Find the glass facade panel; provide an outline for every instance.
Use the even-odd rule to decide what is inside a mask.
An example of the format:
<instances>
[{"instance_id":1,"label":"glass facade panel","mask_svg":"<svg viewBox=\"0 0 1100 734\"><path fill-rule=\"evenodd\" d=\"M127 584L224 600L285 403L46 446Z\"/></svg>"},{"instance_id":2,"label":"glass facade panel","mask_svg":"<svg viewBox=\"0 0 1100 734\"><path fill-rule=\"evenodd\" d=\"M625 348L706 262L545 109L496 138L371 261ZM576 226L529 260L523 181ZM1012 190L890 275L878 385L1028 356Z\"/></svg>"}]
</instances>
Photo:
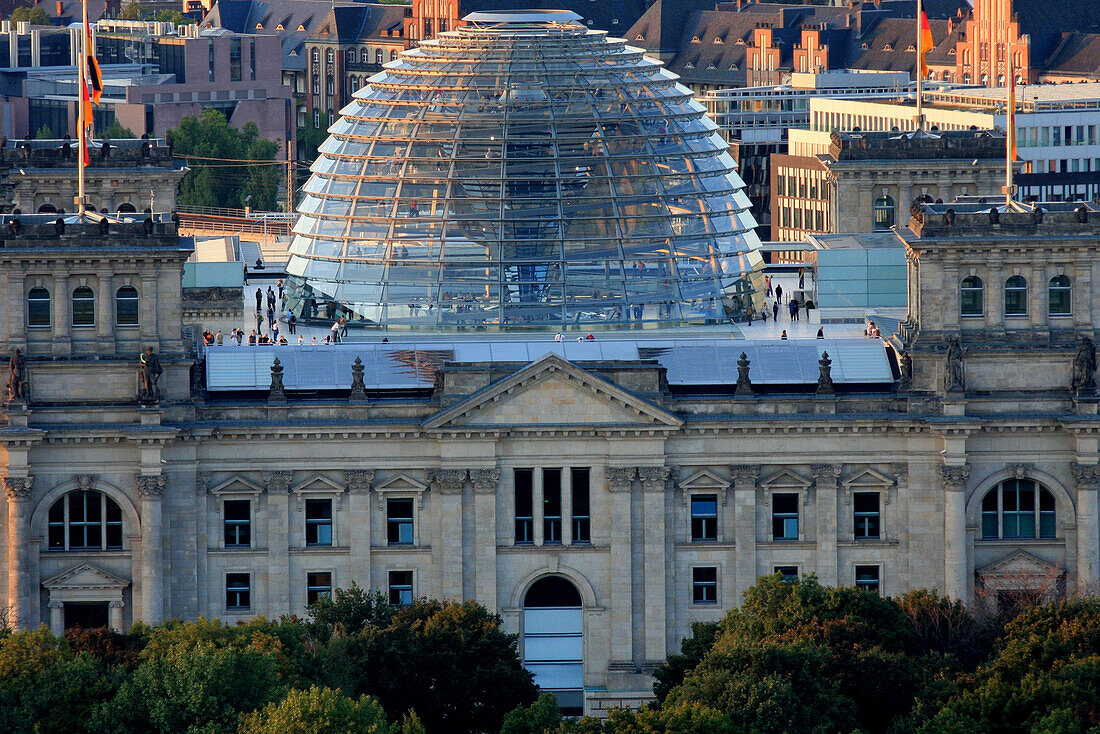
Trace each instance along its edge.
<instances>
[{"instance_id":1,"label":"glass facade panel","mask_svg":"<svg viewBox=\"0 0 1100 734\"><path fill-rule=\"evenodd\" d=\"M755 292L749 277L760 258L738 257L760 247L735 164L700 103L670 74L623 41L585 28L563 11L524 11L524 17L499 11L420 44L358 90L323 145L306 186L291 247L288 306L304 321L344 315L353 326L425 330L590 329L719 321L744 309Z\"/></svg>"}]
</instances>

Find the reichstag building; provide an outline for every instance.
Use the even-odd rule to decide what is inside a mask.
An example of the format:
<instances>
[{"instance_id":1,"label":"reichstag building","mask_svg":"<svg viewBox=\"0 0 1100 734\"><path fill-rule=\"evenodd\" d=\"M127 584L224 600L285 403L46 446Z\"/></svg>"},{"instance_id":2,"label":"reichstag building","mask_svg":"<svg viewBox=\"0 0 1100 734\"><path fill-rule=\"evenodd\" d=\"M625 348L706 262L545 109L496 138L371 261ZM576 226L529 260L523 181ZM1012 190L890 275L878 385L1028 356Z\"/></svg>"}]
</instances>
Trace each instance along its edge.
<instances>
[{"instance_id":1,"label":"reichstag building","mask_svg":"<svg viewBox=\"0 0 1100 734\"><path fill-rule=\"evenodd\" d=\"M358 93L322 150L296 226L288 301L304 321L344 315L352 325L346 342L327 346L199 346L183 308L182 268L194 247L166 216L105 225L56 222L45 214L0 222L0 349L7 367L0 464L6 491L0 561L8 618L21 627L156 623L171 617L237 619L305 612L310 601L353 583L383 591L397 604L422 596L477 600L501 614L535 680L571 710L591 713L652 698L652 672L698 621L720 619L761 574L808 575L889 595L931 587L971 603L998 604L1095 588L1100 570L1097 499L1100 452L1095 343L1100 314L1100 209L1084 203L1034 206L918 205L895 236L908 255L909 314L890 338L750 341L712 326L759 292L757 246L737 174L699 108L657 63L558 12L473 15L466 26L405 54Z\"/></svg>"}]
</instances>

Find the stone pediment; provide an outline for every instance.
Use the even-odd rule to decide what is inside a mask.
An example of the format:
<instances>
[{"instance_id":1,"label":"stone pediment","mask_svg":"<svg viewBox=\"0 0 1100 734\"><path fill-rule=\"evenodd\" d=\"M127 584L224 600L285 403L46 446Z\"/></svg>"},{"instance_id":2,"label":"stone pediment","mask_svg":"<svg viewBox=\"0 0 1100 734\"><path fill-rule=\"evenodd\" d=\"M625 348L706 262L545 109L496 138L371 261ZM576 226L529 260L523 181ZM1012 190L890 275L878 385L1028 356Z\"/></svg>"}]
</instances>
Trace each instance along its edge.
<instances>
[{"instance_id":1,"label":"stone pediment","mask_svg":"<svg viewBox=\"0 0 1100 734\"><path fill-rule=\"evenodd\" d=\"M216 496L226 494L261 494L265 491L264 488L252 481L240 475L233 475L210 489L209 493Z\"/></svg>"},{"instance_id":2,"label":"stone pediment","mask_svg":"<svg viewBox=\"0 0 1100 734\"><path fill-rule=\"evenodd\" d=\"M705 489L724 489L729 487L730 481L721 477L707 469L703 469L694 473L686 479L678 482L678 487L684 490Z\"/></svg>"},{"instance_id":3,"label":"stone pediment","mask_svg":"<svg viewBox=\"0 0 1100 734\"><path fill-rule=\"evenodd\" d=\"M1057 566L1022 550L1016 550L1004 558L977 570L977 574L984 582L1006 580L1043 579L1056 577L1061 573L1061 569Z\"/></svg>"},{"instance_id":4,"label":"stone pediment","mask_svg":"<svg viewBox=\"0 0 1100 734\"><path fill-rule=\"evenodd\" d=\"M50 590L120 590L130 585L129 581L88 563L82 563L43 582L43 587Z\"/></svg>"},{"instance_id":5,"label":"stone pediment","mask_svg":"<svg viewBox=\"0 0 1100 734\"><path fill-rule=\"evenodd\" d=\"M806 489L811 485L810 481L786 469L783 469L760 482L761 488L768 489Z\"/></svg>"},{"instance_id":6,"label":"stone pediment","mask_svg":"<svg viewBox=\"0 0 1100 734\"><path fill-rule=\"evenodd\" d=\"M462 427L493 428L558 427L571 426L676 429L683 421L673 414L608 381L596 376L553 354L548 354L512 375L489 386L454 405L431 416L423 425L428 429L442 429Z\"/></svg>"},{"instance_id":7,"label":"stone pediment","mask_svg":"<svg viewBox=\"0 0 1100 734\"><path fill-rule=\"evenodd\" d=\"M422 492L428 490L428 485L410 476L403 473L398 473L375 485L375 492Z\"/></svg>"},{"instance_id":8,"label":"stone pediment","mask_svg":"<svg viewBox=\"0 0 1100 734\"><path fill-rule=\"evenodd\" d=\"M894 484L895 480L871 468L866 468L855 475L842 482L844 486L857 489L861 487L888 487Z\"/></svg>"}]
</instances>

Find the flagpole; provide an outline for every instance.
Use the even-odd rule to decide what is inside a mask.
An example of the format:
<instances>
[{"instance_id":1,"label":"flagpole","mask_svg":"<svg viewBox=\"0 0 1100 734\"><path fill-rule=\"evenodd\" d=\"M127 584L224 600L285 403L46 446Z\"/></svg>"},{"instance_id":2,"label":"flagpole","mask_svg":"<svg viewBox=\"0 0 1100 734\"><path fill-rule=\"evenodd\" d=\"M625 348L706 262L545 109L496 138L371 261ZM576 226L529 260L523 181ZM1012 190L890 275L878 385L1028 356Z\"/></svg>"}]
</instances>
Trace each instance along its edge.
<instances>
[{"instance_id":1,"label":"flagpole","mask_svg":"<svg viewBox=\"0 0 1100 734\"><path fill-rule=\"evenodd\" d=\"M78 58L78 71L77 94L79 100L78 109L78 150L77 154L78 168L78 193L76 203L79 220L82 222L84 218L85 192L85 163L84 158L87 147L87 127L91 122L85 119L85 112L86 106L84 97L87 83L87 40L90 34L86 0L82 4L82 20L83 24L81 32L80 51Z\"/></svg>"},{"instance_id":2,"label":"flagpole","mask_svg":"<svg viewBox=\"0 0 1100 734\"><path fill-rule=\"evenodd\" d=\"M1013 178L1014 174L1013 165L1016 154L1016 134L1015 111L1016 104L1015 91L1015 76L1012 61L1011 44L1007 50L1007 84L1006 94L1007 98L1006 111L1006 169L1005 202L1006 208L1011 206L1014 192Z\"/></svg>"},{"instance_id":3,"label":"flagpole","mask_svg":"<svg viewBox=\"0 0 1100 734\"><path fill-rule=\"evenodd\" d=\"M923 128L922 96L923 76L923 56L922 52L923 46L923 0L917 0L916 9L916 43L915 47L917 52L916 67L916 121L917 131L920 132Z\"/></svg>"}]
</instances>

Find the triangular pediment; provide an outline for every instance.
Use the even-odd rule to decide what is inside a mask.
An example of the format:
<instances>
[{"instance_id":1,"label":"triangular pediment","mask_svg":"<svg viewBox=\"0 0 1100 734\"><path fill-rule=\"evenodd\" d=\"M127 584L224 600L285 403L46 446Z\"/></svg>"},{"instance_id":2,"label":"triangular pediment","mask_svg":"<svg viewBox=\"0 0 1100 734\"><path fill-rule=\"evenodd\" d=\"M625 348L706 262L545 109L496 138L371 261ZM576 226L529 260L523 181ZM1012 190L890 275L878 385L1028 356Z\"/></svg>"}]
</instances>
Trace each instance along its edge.
<instances>
[{"instance_id":1,"label":"triangular pediment","mask_svg":"<svg viewBox=\"0 0 1100 734\"><path fill-rule=\"evenodd\" d=\"M263 487L240 475L233 475L213 487L208 491L213 495L234 494L259 494L265 491Z\"/></svg>"},{"instance_id":2,"label":"triangular pediment","mask_svg":"<svg viewBox=\"0 0 1100 734\"><path fill-rule=\"evenodd\" d=\"M63 590L92 589L115 590L122 589L129 585L129 581L88 563L82 563L43 582L43 587L50 590Z\"/></svg>"},{"instance_id":3,"label":"triangular pediment","mask_svg":"<svg viewBox=\"0 0 1100 734\"><path fill-rule=\"evenodd\" d=\"M340 493L344 491L345 487L337 483L325 476L320 474L315 474L293 487L291 491L297 494L312 492Z\"/></svg>"},{"instance_id":4,"label":"triangular pediment","mask_svg":"<svg viewBox=\"0 0 1100 734\"><path fill-rule=\"evenodd\" d=\"M812 482L786 469L783 469L760 482L761 487L767 489L781 489L792 488L805 489L809 487Z\"/></svg>"},{"instance_id":5,"label":"triangular pediment","mask_svg":"<svg viewBox=\"0 0 1100 734\"><path fill-rule=\"evenodd\" d=\"M1022 550L1016 550L1007 556L995 562L977 570L977 574L984 579L1007 579L1044 578L1059 574L1060 570L1057 566Z\"/></svg>"},{"instance_id":6,"label":"triangular pediment","mask_svg":"<svg viewBox=\"0 0 1100 734\"><path fill-rule=\"evenodd\" d=\"M888 477L881 473L869 468L867 468L842 482L845 487L875 487L892 486L894 483L894 479Z\"/></svg>"},{"instance_id":7,"label":"triangular pediment","mask_svg":"<svg viewBox=\"0 0 1100 734\"><path fill-rule=\"evenodd\" d=\"M402 473L398 473L375 485L375 491L380 492L422 492L427 490L428 486L412 477Z\"/></svg>"},{"instance_id":8,"label":"triangular pediment","mask_svg":"<svg viewBox=\"0 0 1100 734\"><path fill-rule=\"evenodd\" d=\"M721 477L707 469L703 469L693 474L685 480L678 482L678 486L682 489L686 490L701 489L725 489L730 485L730 481Z\"/></svg>"},{"instance_id":9,"label":"triangular pediment","mask_svg":"<svg viewBox=\"0 0 1100 734\"><path fill-rule=\"evenodd\" d=\"M505 427L554 426L678 428L683 422L677 416L553 354L548 354L512 375L489 386L458 403L430 417L423 425L428 429L441 429L458 427Z\"/></svg>"}]
</instances>

